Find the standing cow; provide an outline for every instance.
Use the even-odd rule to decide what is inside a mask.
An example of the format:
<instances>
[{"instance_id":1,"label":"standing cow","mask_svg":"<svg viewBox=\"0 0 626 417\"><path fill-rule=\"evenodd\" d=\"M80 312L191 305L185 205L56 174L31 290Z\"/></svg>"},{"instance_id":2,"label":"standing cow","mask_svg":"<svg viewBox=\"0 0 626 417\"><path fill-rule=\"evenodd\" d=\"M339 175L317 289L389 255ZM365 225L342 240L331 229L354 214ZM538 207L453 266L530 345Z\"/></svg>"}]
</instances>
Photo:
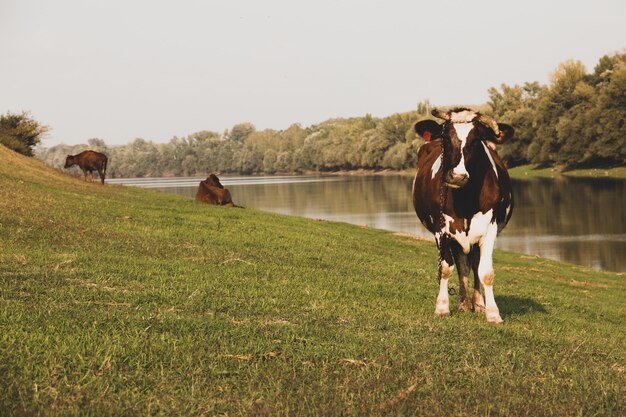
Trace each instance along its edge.
<instances>
[{"instance_id":1,"label":"standing cow","mask_svg":"<svg viewBox=\"0 0 626 417\"><path fill-rule=\"evenodd\" d=\"M449 315L448 281L456 264L458 268L459 286L459 311L473 310L479 312L485 312L487 321L493 323L502 323L493 292L494 274L492 256L497 233L503 229L511 217L513 205L512 189L507 169L495 150L494 143L501 143L511 138L514 131L511 126L496 122L493 118L465 108L458 108L447 112L433 110L432 115L443 120L441 124L433 120L426 120L416 123L415 130L427 142L418 151L417 170L413 185L413 202L416 213L422 223L435 237L439 252L440 281L435 313L440 316ZM470 267L474 275L474 293L470 304L468 281Z\"/></svg>"},{"instance_id":2,"label":"standing cow","mask_svg":"<svg viewBox=\"0 0 626 417\"><path fill-rule=\"evenodd\" d=\"M214 205L220 205L232 207L235 206L232 200L229 190L223 187L216 174L210 174L206 179L200 182L195 198L196 201Z\"/></svg>"},{"instance_id":3,"label":"standing cow","mask_svg":"<svg viewBox=\"0 0 626 417\"><path fill-rule=\"evenodd\" d=\"M74 165L78 165L83 172L86 182L89 175L89 180L93 183L93 172L95 169L99 173L102 185L105 181L106 170L108 158L105 154L90 150L86 150L76 155L68 155L66 159L65 168L68 168Z\"/></svg>"}]
</instances>

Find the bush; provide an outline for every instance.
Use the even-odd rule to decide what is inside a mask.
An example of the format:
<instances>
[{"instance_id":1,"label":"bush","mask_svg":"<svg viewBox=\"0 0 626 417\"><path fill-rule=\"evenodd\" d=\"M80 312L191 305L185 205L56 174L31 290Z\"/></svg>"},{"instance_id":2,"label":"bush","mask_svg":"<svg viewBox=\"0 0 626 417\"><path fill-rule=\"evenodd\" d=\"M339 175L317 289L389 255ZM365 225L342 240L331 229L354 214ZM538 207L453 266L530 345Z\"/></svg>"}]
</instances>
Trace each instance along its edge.
<instances>
[{"instance_id":1,"label":"bush","mask_svg":"<svg viewBox=\"0 0 626 417\"><path fill-rule=\"evenodd\" d=\"M12 150L27 156L34 156L34 147L40 143L43 136L49 131L49 127L41 124L35 120L26 111L19 114L13 114L9 112L0 116L0 143Z\"/></svg>"}]
</instances>

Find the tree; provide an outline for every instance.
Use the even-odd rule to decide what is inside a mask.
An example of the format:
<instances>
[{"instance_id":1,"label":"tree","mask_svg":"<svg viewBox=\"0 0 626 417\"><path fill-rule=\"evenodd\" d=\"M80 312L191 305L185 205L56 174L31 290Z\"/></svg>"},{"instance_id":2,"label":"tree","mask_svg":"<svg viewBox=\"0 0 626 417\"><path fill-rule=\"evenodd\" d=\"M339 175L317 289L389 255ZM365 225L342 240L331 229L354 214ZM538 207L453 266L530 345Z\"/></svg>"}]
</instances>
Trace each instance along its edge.
<instances>
[{"instance_id":1,"label":"tree","mask_svg":"<svg viewBox=\"0 0 626 417\"><path fill-rule=\"evenodd\" d=\"M241 123L235 125L227 135L227 139L232 140L236 142L244 142L250 135L256 131L255 127L252 123L247 122Z\"/></svg>"},{"instance_id":2,"label":"tree","mask_svg":"<svg viewBox=\"0 0 626 417\"><path fill-rule=\"evenodd\" d=\"M556 123L556 135L559 146L559 150L556 156L556 163L567 166L574 166L581 163L585 150L591 143L595 134L593 130L596 125L596 120L590 120L589 116L593 113L593 109L597 106L597 93L595 89L584 81L579 81L576 86L573 95L577 103L558 119Z\"/></svg>"},{"instance_id":3,"label":"tree","mask_svg":"<svg viewBox=\"0 0 626 417\"><path fill-rule=\"evenodd\" d=\"M432 107L428 99L425 99L425 100L418 102L417 108L417 112L419 116L430 116L432 109Z\"/></svg>"},{"instance_id":4,"label":"tree","mask_svg":"<svg viewBox=\"0 0 626 417\"><path fill-rule=\"evenodd\" d=\"M389 148L385 154L382 161L382 166L386 168L390 168L399 170L402 169L407 168L412 165L411 150L412 146L411 143L398 142Z\"/></svg>"},{"instance_id":5,"label":"tree","mask_svg":"<svg viewBox=\"0 0 626 417\"><path fill-rule=\"evenodd\" d=\"M396 142L401 142L412 141L414 132L413 126L416 119L415 113L397 113L382 119L378 127L382 135L389 141L393 143Z\"/></svg>"},{"instance_id":6,"label":"tree","mask_svg":"<svg viewBox=\"0 0 626 417\"><path fill-rule=\"evenodd\" d=\"M580 61L566 61L558 66L551 76L551 84L538 102L535 120L537 128L537 143L536 152L531 158L532 163L554 163L559 161L558 154L563 144L558 136L557 127L561 118L571 116L567 113L576 105L580 103L580 98L575 94L576 86L584 79L586 74L584 66Z\"/></svg>"},{"instance_id":7,"label":"tree","mask_svg":"<svg viewBox=\"0 0 626 417\"><path fill-rule=\"evenodd\" d=\"M288 151L282 151L278 153L275 165L275 170L278 172L288 172L295 171L302 168L293 165L293 161L292 154Z\"/></svg>"},{"instance_id":8,"label":"tree","mask_svg":"<svg viewBox=\"0 0 626 417\"><path fill-rule=\"evenodd\" d=\"M537 143L537 135L535 123L535 115L538 102L545 90L538 82L526 83L522 86L516 85L512 87L505 84L501 85L500 90L492 87L488 91L490 99L489 104L492 110L492 115L499 121L511 124L515 129L515 138L499 147L500 153L509 166L514 166L529 163L531 159L529 154Z\"/></svg>"},{"instance_id":9,"label":"tree","mask_svg":"<svg viewBox=\"0 0 626 417\"><path fill-rule=\"evenodd\" d=\"M262 165L263 171L267 173L272 174L276 172L277 152L273 149L267 149L264 154Z\"/></svg>"},{"instance_id":10,"label":"tree","mask_svg":"<svg viewBox=\"0 0 626 417\"><path fill-rule=\"evenodd\" d=\"M626 55L622 55L623 61L615 65L607 81L601 85L597 102L596 114L597 118L594 127L598 133L591 142L589 147L584 155L584 162L593 162L594 158L598 162L616 164L626 164Z\"/></svg>"},{"instance_id":11,"label":"tree","mask_svg":"<svg viewBox=\"0 0 626 417\"><path fill-rule=\"evenodd\" d=\"M48 126L41 124L32 118L28 112L23 112L19 114L15 114L8 112L0 117L0 143L17 152L27 156L33 156L35 146L39 144L43 136L50 130Z\"/></svg>"},{"instance_id":12,"label":"tree","mask_svg":"<svg viewBox=\"0 0 626 417\"><path fill-rule=\"evenodd\" d=\"M109 150L109 148L106 144L104 140L97 138L90 138L92 139L88 139L87 143L90 150L92 150L103 153L107 154Z\"/></svg>"},{"instance_id":13,"label":"tree","mask_svg":"<svg viewBox=\"0 0 626 417\"><path fill-rule=\"evenodd\" d=\"M365 131L361 138L360 149L359 149L361 157L361 167L369 169L377 169L383 167L383 159L388 149L393 145L395 141L387 136L377 129Z\"/></svg>"}]
</instances>

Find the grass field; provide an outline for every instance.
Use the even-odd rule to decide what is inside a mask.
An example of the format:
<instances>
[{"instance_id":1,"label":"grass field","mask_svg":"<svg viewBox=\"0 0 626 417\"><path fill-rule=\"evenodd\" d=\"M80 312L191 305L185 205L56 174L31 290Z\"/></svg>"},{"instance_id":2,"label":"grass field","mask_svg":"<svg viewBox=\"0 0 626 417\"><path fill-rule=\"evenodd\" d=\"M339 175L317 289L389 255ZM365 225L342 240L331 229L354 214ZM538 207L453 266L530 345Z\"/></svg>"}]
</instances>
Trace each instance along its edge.
<instances>
[{"instance_id":1,"label":"grass field","mask_svg":"<svg viewBox=\"0 0 626 417\"><path fill-rule=\"evenodd\" d=\"M248 209L233 209L202 205L188 199L135 188L87 183L0 148L0 415L300 415L613 416L626 414L625 277L513 253L495 253L495 290L504 325L488 325L483 316L463 312L444 319L435 317L436 257L434 245L388 232L344 224L277 215Z\"/></svg>"}]
</instances>

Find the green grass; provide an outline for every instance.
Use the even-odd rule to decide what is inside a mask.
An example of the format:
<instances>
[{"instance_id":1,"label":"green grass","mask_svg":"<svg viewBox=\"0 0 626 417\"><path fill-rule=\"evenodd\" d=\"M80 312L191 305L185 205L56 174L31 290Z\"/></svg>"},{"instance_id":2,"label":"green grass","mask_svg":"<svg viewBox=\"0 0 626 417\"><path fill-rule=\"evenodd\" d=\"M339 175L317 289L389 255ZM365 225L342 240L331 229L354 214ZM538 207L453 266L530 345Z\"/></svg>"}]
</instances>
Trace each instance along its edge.
<instances>
[{"instance_id":1,"label":"green grass","mask_svg":"<svg viewBox=\"0 0 626 417\"><path fill-rule=\"evenodd\" d=\"M509 169L509 173L512 178L524 179L525 178L543 178L548 177L552 178L564 175L565 176L579 177L604 178L611 178L626 179L626 167L602 168L587 169L565 170L559 167L539 168L535 165L524 165Z\"/></svg>"},{"instance_id":2,"label":"green grass","mask_svg":"<svg viewBox=\"0 0 626 417\"><path fill-rule=\"evenodd\" d=\"M197 204L192 200L130 187L90 185L0 147L0 415L479 415L506 416L625 415L625 277L513 253L496 252L496 298L505 322L500 326L488 325L483 316L466 313L443 319L435 317L436 257L434 245L382 231L344 224L277 215L248 209L231 209Z\"/></svg>"}]
</instances>

